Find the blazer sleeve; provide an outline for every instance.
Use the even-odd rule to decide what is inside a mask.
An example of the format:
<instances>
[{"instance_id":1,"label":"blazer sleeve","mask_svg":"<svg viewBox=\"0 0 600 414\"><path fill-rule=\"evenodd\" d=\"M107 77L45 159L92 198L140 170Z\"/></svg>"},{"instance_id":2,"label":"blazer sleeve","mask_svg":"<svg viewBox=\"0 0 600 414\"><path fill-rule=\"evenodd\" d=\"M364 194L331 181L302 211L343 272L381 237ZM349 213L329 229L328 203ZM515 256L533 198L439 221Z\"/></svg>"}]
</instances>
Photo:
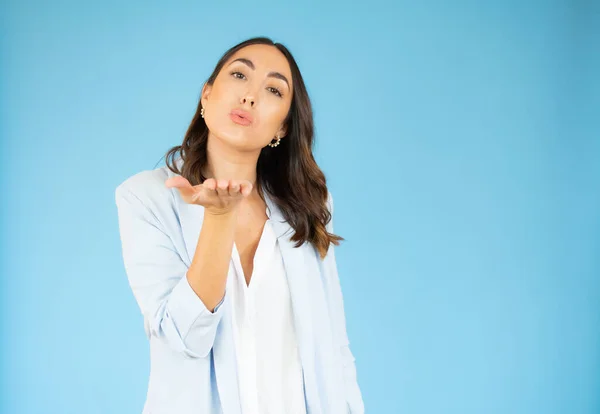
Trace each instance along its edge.
<instances>
[{"instance_id":1,"label":"blazer sleeve","mask_svg":"<svg viewBox=\"0 0 600 414\"><path fill-rule=\"evenodd\" d=\"M364 404L357 378L357 374L354 356L350 349L346 326L346 322L342 292L337 267L335 256L335 245L331 244L323 262L327 273L330 277L329 282L329 294L332 301L332 321L334 325L333 329L343 364L344 388L349 414L364 414ZM330 221L326 226L328 232L333 233L333 199L330 192L328 198L329 207L332 217Z\"/></svg>"},{"instance_id":2,"label":"blazer sleeve","mask_svg":"<svg viewBox=\"0 0 600 414\"><path fill-rule=\"evenodd\" d=\"M144 329L149 339L153 336L167 344L173 349L190 358L202 358L207 356L212 349L218 324L222 316L224 296L213 312L208 309L191 287L186 276L188 268L180 257L164 227L155 215L127 185L127 181L117 187L115 193L123 260L128 280L134 296L144 318Z\"/></svg>"}]
</instances>

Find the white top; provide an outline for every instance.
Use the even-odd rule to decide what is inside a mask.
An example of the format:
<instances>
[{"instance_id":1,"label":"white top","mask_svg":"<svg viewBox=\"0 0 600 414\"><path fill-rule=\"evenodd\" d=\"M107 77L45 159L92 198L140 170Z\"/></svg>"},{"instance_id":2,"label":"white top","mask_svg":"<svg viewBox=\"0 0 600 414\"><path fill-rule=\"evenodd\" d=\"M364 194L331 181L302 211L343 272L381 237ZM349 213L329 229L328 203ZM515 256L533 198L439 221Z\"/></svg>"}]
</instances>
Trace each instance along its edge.
<instances>
[{"instance_id":1,"label":"white top","mask_svg":"<svg viewBox=\"0 0 600 414\"><path fill-rule=\"evenodd\" d=\"M249 285L246 284L238 250L234 242L228 277L228 292L231 296L233 332L237 362L241 405L243 414L306 414L302 369L297 347L289 289L277 238L271 226L270 212L267 206L268 219L265 224L255 253L253 270Z\"/></svg>"}]
</instances>

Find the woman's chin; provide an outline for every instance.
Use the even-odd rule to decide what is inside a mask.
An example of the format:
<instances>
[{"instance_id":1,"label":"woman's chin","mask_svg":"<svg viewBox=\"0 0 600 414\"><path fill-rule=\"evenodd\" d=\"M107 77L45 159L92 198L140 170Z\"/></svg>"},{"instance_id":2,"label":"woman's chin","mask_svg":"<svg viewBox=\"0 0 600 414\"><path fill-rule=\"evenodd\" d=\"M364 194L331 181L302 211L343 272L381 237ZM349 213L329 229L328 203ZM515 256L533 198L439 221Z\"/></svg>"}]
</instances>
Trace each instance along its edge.
<instances>
[{"instance_id":1,"label":"woman's chin","mask_svg":"<svg viewBox=\"0 0 600 414\"><path fill-rule=\"evenodd\" d=\"M221 134L215 134L220 140L224 144L229 146L234 147L240 150L249 151L260 149L256 144L255 140L248 136L248 134L241 133L238 131L225 131Z\"/></svg>"}]
</instances>

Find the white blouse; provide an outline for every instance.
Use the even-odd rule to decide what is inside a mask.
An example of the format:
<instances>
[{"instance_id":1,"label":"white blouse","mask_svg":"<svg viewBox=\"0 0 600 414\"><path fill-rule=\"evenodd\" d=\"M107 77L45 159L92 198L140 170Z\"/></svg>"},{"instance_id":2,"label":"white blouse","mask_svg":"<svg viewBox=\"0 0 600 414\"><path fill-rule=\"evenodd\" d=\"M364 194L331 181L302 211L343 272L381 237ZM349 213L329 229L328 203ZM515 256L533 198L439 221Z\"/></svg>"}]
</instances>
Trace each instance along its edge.
<instances>
[{"instance_id":1,"label":"white blouse","mask_svg":"<svg viewBox=\"0 0 600 414\"><path fill-rule=\"evenodd\" d=\"M238 380L243 414L306 414L302 369L297 347L289 289L277 238L271 226L270 212L267 206L268 219L265 224L255 253L253 271L249 285L246 284L238 250L234 242L227 284L228 294L231 295L233 332L238 368Z\"/></svg>"}]
</instances>

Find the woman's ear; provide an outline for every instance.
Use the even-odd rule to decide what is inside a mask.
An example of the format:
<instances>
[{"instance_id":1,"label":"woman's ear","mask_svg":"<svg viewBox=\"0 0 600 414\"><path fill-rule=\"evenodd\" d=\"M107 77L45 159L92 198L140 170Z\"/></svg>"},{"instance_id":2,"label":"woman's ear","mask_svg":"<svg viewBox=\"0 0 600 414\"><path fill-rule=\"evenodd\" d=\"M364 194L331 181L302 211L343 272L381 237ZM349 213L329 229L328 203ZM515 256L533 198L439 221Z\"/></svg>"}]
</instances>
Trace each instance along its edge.
<instances>
[{"instance_id":1,"label":"woman's ear","mask_svg":"<svg viewBox=\"0 0 600 414\"><path fill-rule=\"evenodd\" d=\"M211 90L212 90L212 85L206 84L204 84L201 95L201 99L202 107L204 107L206 106L206 102L209 98Z\"/></svg>"},{"instance_id":2,"label":"woman's ear","mask_svg":"<svg viewBox=\"0 0 600 414\"><path fill-rule=\"evenodd\" d=\"M286 126L285 124L281 126L276 135L280 137L281 138L285 137L287 134L287 124Z\"/></svg>"}]
</instances>

